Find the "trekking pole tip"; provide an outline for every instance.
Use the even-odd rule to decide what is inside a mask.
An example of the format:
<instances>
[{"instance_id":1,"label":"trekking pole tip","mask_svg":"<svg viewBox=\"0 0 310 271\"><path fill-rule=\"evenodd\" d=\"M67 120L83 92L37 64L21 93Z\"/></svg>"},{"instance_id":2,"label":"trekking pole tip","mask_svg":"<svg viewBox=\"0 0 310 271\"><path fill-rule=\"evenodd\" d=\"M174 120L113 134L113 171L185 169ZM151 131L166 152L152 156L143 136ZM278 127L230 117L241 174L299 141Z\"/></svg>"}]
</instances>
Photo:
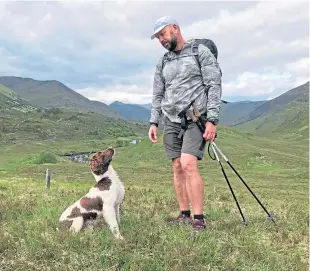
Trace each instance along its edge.
<instances>
[{"instance_id":1,"label":"trekking pole tip","mask_svg":"<svg viewBox=\"0 0 310 271\"><path fill-rule=\"evenodd\" d=\"M275 221L272 215L268 215L267 219L268 219L275 223Z\"/></svg>"},{"instance_id":2,"label":"trekking pole tip","mask_svg":"<svg viewBox=\"0 0 310 271\"><path fill-rule=\"evenodd\" d=\"M242 224L246 226L248 225L248 222L245 220L244 221L243 219Z\"/></svg>"}]
</instances>

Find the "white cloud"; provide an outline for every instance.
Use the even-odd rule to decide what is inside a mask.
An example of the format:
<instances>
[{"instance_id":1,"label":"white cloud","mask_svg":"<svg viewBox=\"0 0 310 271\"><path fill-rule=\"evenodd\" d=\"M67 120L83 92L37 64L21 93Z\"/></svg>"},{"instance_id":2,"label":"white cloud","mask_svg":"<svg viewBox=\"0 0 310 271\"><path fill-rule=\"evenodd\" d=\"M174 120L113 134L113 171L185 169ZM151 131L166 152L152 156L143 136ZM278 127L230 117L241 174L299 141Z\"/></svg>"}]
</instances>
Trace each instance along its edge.
<instances>
[{"instance_id":1,"label":"white cloud","mask_svg":"<svg viewBox=\"0 0 310 271\"><path fill-rule=\"evenodd\" d=\"M309 37L306 37L301 39L289 41L288 42L277 40L272 40L266 41L265 44L260 45L262 46L253 47L249 48L240 55L243 58L251 59L252 60L256 58L258 59L263 58L267 58L286 55L291 53L292 52L304 51L309 50Z\"/></svg>"},{"instance_id":2,"label":"white cloud","mask_svg":"<svg viewBox=\"0 0 310 271\"><path fill-rule=\"evenodd\" d=\"M310 4L306 1L264 1L260 2L248 1L239 2L205 1L190 2L164 1L124 1L99 1L85 2L81 1L21 2L0 2L0 25L6 26L0 28L0 75L31 76L35 79L40 76L50 79L59 80L67 85L74 85L74 89L89 98L109 103L115 100L126 102L143 103L151 101L153 76L158 58L165 51L157 40L150 40L154 22L159 17L170 13L179 21L185 38L198 37L206 37L215 40L219 50L219 60L223 73L223 94L231 96L270 97L275 94L289 89L291 85L302 83L309 77L309 19L308 12ZM45 67L44 71L32 67ZM30 61L24 61L28 56Z\"/></svg>"},{"instance_id":3,"label":"white cloud","mask_svg":"<svg viewBox=\"0 0 310 271\"><path fill-rule=\"evenodd\" d=\"M92 88L76 89L75 91L81 94L91 100L95 100L103 102L109 104L115 101L118 101L126 103L141 103L139 104L149 103L151 98L151 90L146 88L135 85L112 85L105 88Z\"/></svg>"},{"instance_id":4,"label":"white cloud","mask_svg":"<svg viewBox=\"0 0 310 271\"><path fill-rule=\"evenodd\" d=\"M183 32L191 36L203 36L206 34L210 36L219 37L223 35L223 33L238 33L242 32L247 33L254 30L255 32L258 27L260 27L268 25L268 27L277 26L281 26L283 23L288 24L308 19L308 9L305 8L307 1L264 1L258 2L255 6L240 11L234 12L221 8L215 16L206 20L197 20L183 29Z\"/></svg>"},{"instance_id":5,"label":"white cloud","mask_svg":"<svg viewBox=\"0 0 310 271\"><path fill-rule=\"evenodd\" d=\"M225 83L223 85L223 94L227 96L260 96L264 94L268 94L272 93L275 89L275 87L286 86L291 79L291 74L287 73L274 72L262 73L244 72L238 76L236 80L231 82Z\"/></svg>"},{"instance_id":6,"label":"white cloud","mask_svg":"<svg viewBox=\"0 0 310 271\"><path fill-rule=\"evenodd\" d=\"M295 80L293 86L294 87L296 87L304 83L309 80L310 73L309 72L309 58L303 58L296 61L289 63L286 64L285 67L288 71L295 75Z\"/></svg>"},{"instance_id":7,"label":"white cloud","mask_svg":"<svg viewBox=\"0 0 310 271\"><path fill-rule=\"evenodd\" d=\"M236 80L227 83L223 82L223 94L226 96L238 96L242 97L246 96L255 98L255 96L260 97L266 95L267 99L273 98L292 88L296 87L304 83L309 80L309 58L303 58L294 62L288 63L283 68L273 67L266 67L263 72L258 73L250 72L246 72L239 74Z\"/></svg>"}]
</instances>

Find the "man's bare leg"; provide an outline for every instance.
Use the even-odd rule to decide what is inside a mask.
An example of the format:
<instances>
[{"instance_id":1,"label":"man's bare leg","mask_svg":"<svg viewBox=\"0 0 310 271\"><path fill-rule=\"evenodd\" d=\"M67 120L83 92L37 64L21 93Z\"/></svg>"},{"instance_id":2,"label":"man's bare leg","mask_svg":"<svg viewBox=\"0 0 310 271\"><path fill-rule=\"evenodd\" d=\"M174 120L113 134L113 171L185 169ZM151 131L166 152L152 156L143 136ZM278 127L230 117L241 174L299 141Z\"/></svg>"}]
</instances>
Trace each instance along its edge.
<instances>
[{"instance_id":1,"label":"man's bare leg","mask_svg":"<svg viewBox=\"0 0 310 271\"><path fill-rule=\"evenodd\" d=\"M193 210L193 214L196 215L202 215L203 213L204 190L204 185L201 177L198 171L197 159L195 156L188 154L182 153L180 161L181 163L182 168L186 178L186 182L188 187L188 193L189 197Z\"/></svg>"},{"instance_id":2,"label":"man's bare leg","mask_svg":"<svg viewBox=\"0 0 310 271\"><path fill-rule=\"evenodd\" d=\"M186 185L186 177L182 168L181 161L180 163L180 158L177 158L173 160L173 177L174 187L179 206L180 211L185 211L190 209L190 203Z\"/></svg>"}]
</instances>

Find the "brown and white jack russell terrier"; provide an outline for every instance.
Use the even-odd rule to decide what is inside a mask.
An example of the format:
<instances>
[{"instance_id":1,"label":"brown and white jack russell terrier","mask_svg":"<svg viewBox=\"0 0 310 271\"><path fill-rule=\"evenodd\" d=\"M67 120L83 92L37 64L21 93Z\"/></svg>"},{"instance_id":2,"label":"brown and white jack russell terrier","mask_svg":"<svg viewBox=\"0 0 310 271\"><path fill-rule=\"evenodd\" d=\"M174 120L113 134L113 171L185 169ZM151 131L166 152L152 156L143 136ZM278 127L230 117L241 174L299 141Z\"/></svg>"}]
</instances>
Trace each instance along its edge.
<instances>
[{"instance_id":1,"label":"brown and white jack russell terrier","mask_svg":"<svg viewBox=\"0 0 310 271\"><path fill-rule=\"evenodd\" d=\"M90 169L97 183L89 191L89 192L67 208L61 215L59 220L61 224L70 228L70 230L77 233L84 227L92 227L93 222L99 221L103 219L104 221L109 227L114 236L119 239L123 239L123 238L119 231L120 217L120 206L124 198L125 194L124 186L111 164L111 162L115 154L115 150L111 147L102 152L97 152L90 158Z\"/></svg>"}]
</instances>

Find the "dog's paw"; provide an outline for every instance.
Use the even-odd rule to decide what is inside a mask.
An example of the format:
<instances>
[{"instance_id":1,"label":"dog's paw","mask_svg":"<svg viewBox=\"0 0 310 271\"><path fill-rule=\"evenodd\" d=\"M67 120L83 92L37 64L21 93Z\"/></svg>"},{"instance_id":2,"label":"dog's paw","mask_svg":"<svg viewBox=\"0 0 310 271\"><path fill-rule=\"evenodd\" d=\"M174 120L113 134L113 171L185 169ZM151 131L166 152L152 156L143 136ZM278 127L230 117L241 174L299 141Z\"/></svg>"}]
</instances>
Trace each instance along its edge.
<instances>
[{"instance_id":1,"label":"dog's paw","mask_svg":"<svg viewBox=\"0 0 310 271\"><path fill-rule=\"evenodd\" d=\"M120 234L119 234L114 237L117 239L123 241L125 240L123 236Z\"/></svg>"}]
</instances>

